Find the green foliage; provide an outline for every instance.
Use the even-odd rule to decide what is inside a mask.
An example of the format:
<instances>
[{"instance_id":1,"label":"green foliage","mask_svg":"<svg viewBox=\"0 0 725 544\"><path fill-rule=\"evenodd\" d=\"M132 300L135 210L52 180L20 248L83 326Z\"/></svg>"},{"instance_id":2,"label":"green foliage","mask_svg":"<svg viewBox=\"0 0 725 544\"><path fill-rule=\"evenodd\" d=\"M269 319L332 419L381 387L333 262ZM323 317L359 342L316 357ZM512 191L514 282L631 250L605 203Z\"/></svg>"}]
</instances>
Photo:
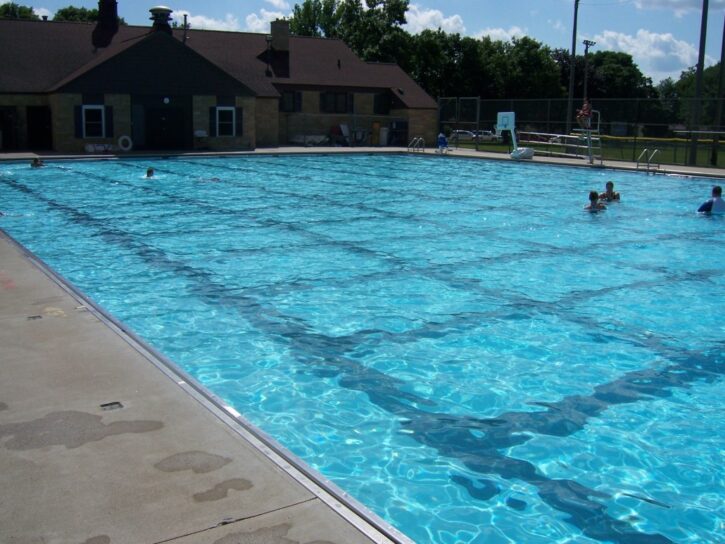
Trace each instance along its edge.
<instances>
[{"instance_id":1,"label":"green foliage","mask_svg":"<svg viewBox=\"0 0 725 544\"><path fill-rule=\"evenodd\" d=\"M290 22L290 30L294 35L315 36L341 39L363 59L369 61L395 61L403 58L401 64L405 64L404 59L410 37L400 26L405 23L405 16L408 6L408 0L366 0L365 8L360 0L305 0L302 4L295 5Z\"/></svg>"},{"instance_id":2,"label":"green foliage","mask_svg":"<svg viewBox=\"0 0 725 544\"><path fill-rule=\"evenodd\" d=\"M71 5L67 6L67 7L59 9L55 14L52 20L54 21L69 22L82 22L93 23L97 22L99 14L97 8L89 9L82 7L79 8ZM120 24L126 24L124 19L119 17L118 20Z\"/></svg>"},{"instance_id":3,"label":"green foliage","mask_svg":"<svg viewBox=\"0 0 725 544\"><path fill-rule=\"evenodd\" d=\"M68 6L58 10L53 17L53 21L76 22L96 22L98 19L98 9L89 9L81 7L79 8L72 6Z\"/></svg>"},{"instance_id":4,"label":"green foliage","mask_svg":"<svg viewBox=\"0 0 725 544\"><path fill-rule=\"evenodd\" d=\"M14 3L5 3L0 5L0 18L11 19L19 19L38 20L40 19L33 11L32 7L21 5Z\"/></svg>"},{"instance_id":5,"label":"green foliage","mask_svg":"<svg viewBox=\"0 0 725 544\"><path fill-rule=\"evenodd\" d=\"M718 92L720 73L720 63L703 70L703 84L702 89L703 105L700 120L702 125L720 126L721 122L716 120ZM691 119L696 87L696 69L693 67L682 72L678 81L668 88L677 100L679 117L688 124Z\"/></svg>"},{"instance_id":6,"label":"green foliage","mask_svg":"<svg viewBox=\"0 0 725 544\"><path fill-rule=\"evenodd\" d=\"M560 83L559 69L551 55L551 50L534 39L527 37L515 38L504 47L507 61L506 96L518 98L555 98L563 96L563 89Z\"/></svg>"}]
</instances>

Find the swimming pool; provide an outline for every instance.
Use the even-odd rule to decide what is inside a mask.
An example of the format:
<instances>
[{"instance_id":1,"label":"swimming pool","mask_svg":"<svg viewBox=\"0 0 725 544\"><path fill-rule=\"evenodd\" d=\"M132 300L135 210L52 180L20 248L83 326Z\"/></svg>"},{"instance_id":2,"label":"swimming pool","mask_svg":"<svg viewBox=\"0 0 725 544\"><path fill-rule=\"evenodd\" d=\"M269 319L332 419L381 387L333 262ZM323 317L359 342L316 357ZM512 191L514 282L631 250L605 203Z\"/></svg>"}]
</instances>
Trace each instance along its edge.
<instances>
[{"instance_id":1,"label":"swimming pool","mask_svg":"<svg viewBox=\"0 0 725 544\"><path fill-rule=\"evenodd\" d=\"M714 542L723 540L723 317L725 258L721 243L725 217L701 217L693 212L710 191L711 181L618 172L418 156L300 156L53 163L34 171L24 164L0 164L0 226L220 397L315 468L420 543ZM589 188L601 189L612 178L623 199L598 215L582 212ZM156 178L144 179L147 166L155 167Z\"/></svg>"}]
</instances>

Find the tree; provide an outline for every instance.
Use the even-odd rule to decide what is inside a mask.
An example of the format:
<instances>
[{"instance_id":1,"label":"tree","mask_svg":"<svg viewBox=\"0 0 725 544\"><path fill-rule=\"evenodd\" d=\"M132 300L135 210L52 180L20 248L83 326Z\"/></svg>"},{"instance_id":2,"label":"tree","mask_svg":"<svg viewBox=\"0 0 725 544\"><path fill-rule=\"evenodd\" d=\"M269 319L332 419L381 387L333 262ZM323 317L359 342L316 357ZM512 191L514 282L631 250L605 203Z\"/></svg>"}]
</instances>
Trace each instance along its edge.
<instances>
[{"instance_id":1,"label":"tree","mask_svg":"<svg viewBox=\"0 0 725 544\"><path fill-rule=\"evenodd\" d=\"M559 98L563 96L563 89L560 83L559 69L551 55L551 51L548 47L533 39L525 36L521 38L514 38L505 47L508 60L508 68L505 73L506 89L507 96L513 98Z\"/></svg>"},{"instance_id":2,"label":"tree","mask_svg":"<svg viewBox=\"0 0 725 544\"><path fill-rule=\"evenodd\" d=\"M71 5L67 6L67 7L59 9L55 14L52 20L54 21L69 22L83 22L94 23L98 21L98 9L89 9L82 7L79 8ZM126 24L124 19L119 17L118 20L119 24Z\"/></svg>"},{"instance_id":3,"label":"tree","mask_svg":"<svg viewBox=\"0 0 725 544\"><path fill-rule=\"evenodd\" d=\"M290 30L292 34L302 36L309 36L333 38L338 38L338 27L339 21L337 0L306 0L301 4L296 4L293 9L293 14L290 20Z\"/></svg>"},{"instance_id":4,"label":"tree","mask_svg":"<svg viewBox=\"0 0 725 544\"><path fill-rule=\"evenodd\" d=\"M0 18L11 19L19 19L38 20L40 19L34 12L32 7L21 5L14 3L5 3L0 6Z\"/></svg>"},{"instance_id":5,"label":"tree","mask_svg":"<svg viewBox=\"0 0 725 544\"><path fill-rule=\"evenodd\" d=\"M720 63L707 68L703 72L703 84L702 93L703 103L701 117L702 123L710 125L719 126L720 122L715 119L716 115L718 95L718 88L720 73ZM695 96L695 87L696 71L695 67L692 67L682 72L678 81L674 83L674 89L680 101L680 121L688 123L690 122L692 108Z\"/></svg>"},{"instance_id":6,"label":"tree","mask_svg":"<svg viewBox=\"0 0 725 544\"><path fill-rule=\"evenodd\" d=\"M365 8L360 0L305 0L302 4L295 5L290 22L290 31L296 35L319 36L342 39L358 56L367 61L395 61L399 53L406 50L410 37L400 26L406 22L405 17L409 0L365 0Z\"/></svg>"},{"instance_id":7,"label":"tree","mask_svg":"<svg viewBox=\"0 0 725 544\"><path fill-rule=\"evenodd\" d=\"M68 6L58 10L53 17L53 21L74 22L96 22L98 19L98 9L89 9L82 7L78 8L73 6Z\"/></svg>"}]
</instances>

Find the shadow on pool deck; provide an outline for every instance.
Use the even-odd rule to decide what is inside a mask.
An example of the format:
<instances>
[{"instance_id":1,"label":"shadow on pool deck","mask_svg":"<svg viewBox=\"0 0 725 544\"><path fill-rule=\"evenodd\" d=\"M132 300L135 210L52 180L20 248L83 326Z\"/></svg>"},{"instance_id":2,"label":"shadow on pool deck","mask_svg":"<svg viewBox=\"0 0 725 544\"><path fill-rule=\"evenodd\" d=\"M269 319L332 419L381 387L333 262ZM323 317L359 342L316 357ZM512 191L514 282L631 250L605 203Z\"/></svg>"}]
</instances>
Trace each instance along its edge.
<instances>
[{"instance_id":1,"label":"shadow on pool deck","mask_svg":"<svg viewBox=\"0 0 725 544\"><path fill-rule=\"evenodd\" d=\"M404 537L377 519L392 541L318 485L275 451L168 367L47 272L0 230L0 486L3 500L0 509L0 542L37 542L103 544L172 542L181 544L222 543L358 543L406 541Z\"/></svg>"}]
</instances>

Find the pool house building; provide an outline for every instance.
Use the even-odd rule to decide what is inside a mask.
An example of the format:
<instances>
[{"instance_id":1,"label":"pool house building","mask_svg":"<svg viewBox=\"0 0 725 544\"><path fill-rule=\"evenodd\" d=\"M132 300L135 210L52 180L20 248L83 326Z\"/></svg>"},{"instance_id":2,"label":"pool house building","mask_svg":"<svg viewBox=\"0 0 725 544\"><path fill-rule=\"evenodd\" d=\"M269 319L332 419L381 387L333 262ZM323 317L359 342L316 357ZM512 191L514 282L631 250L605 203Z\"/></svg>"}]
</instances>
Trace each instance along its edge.
<instances>
[{"instance_id":1,"label":"pool house building","mask_svg":"<svg viewBox=\"0 0 725 544\"><path fill-rule=\"evenodd\" d=\"M343 145L404 145L415 135L433 143L437 129L437 103L396 64L364 62L341 40L291 36L288 21L273 21L270 35L249 33L172 28L170 9L162 6L151 8L152 27L119 25L116 0L100 0L97 24L0 19L0 151L45 150L66 153L118 150L239 150L290 145L338 144Z\"/></svg>"}]
</instances>

